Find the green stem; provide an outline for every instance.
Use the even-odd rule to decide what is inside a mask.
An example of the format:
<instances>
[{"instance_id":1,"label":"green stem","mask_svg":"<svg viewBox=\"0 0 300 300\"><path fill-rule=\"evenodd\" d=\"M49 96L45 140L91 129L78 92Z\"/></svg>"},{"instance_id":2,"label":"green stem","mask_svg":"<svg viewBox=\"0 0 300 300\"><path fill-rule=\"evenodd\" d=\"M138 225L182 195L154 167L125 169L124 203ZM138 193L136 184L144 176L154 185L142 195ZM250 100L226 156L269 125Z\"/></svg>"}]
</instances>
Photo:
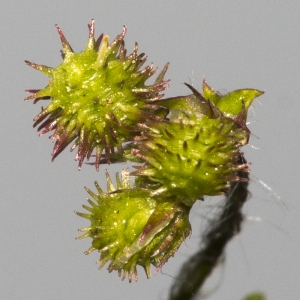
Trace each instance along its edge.
<instances>
[{"instance_id":1,"label":"green stem","mask_svg":"<svg viewBox=\"0 0 300 300\"><path fill-rule=\"evenodd\" d=\"M172 285L170 289L169 298L171 300L186 300L193 299L201 289L204 283L218 263L224 252L224 250L227 244L232 238L234 236L240 232L243 219L242 208L248 196L248 178L249 176L247 172L240 172L238 175L245 181L231 183L222 212L213 222L201 242L201 249L186 261L179 272L178 278ZM241 157L239 163L246 163L244 157Z\"/></svg>"}]
</instances>

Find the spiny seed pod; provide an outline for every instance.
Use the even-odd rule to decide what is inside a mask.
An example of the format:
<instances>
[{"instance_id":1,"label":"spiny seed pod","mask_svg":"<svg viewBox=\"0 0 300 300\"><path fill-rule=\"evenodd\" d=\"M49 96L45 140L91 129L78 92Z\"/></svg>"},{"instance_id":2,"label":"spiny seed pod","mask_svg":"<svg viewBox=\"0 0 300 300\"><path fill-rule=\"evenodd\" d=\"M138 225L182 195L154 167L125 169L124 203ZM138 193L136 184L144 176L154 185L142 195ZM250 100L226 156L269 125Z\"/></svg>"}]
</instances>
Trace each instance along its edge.
<instances>
[{"instance_id":1,"label":"spiny seed pod","mask_svg":"<svg viewBox=\"0 0 300 300\"><path fill-rule=\"evenodd\" d=\"M52 154L52 160L68 146L75 139L71 152L78 146L78 150L75 160L79 160L79 170L85 157L89 159L95 149L96 155L95 166L98 171L102 153L105 153L106 161L110 164L110 154L115 152L115 148L122 154L123 143L131 140L134 136L139 135L140 129L136 126L138 122L149 120L159 119L166 116L166 111L152 102L164 96L160 92L168 88L168 81L163 80L168 64L164 68L153 84L146 87L145 81L153 75L157 70L152 64L141 70L141 66L145 63L147 58L144 53L138 54L138 44L136 43L133 52L127 56L124 44L124 39L127 27L123 26L123 32L119 35L109 44L107 36L102 34L95 42L94 35L94 19L89 25L89 37L87 45L84 51L75 53L67 41L60 28L56 25L63 47L62 55L63 61L58 67L53 68L26 61L28 65L43 73L51 79L44 90L26 90L33 94L24 100L35 99L35 102L42 99L49 99L53 100L34 119L34 127L39 125L40 136L53 130L51 137L55 142Z\"/></svg>"},{"instance_id":2,"label":"spiny seed pod","mask_svg":"<svg viewBox=\"0 0 300 300\"><path fill-rule=\"evenodd\" d=\"M143 176L155 183L160 183L160 187L151 193L154 195L163 194L168 196L175 195L180 196L183 203L191 206L197 199L201 199L205 195L213 196L222 194L228 189L228 181L240 180L235 174L240 169L247 169L247 165L239 165L235 162L241 154L238 148L244 144L248 136L241 131L237 129L237 124L230 119L226 118L222 119L211 119L206 116L199 118L193 116L186 119L182 119L179 123L168 122L156 124L149 124L149 132L144 135L146 139L138 142L138 149L132 151L133 153L148 163L143 166L138 168L132 175L139 176Z\"/></svg>"},{"instance_id":3,"label":"spiny seed pod","mask_svg":"<svg viewBox=\"0 0 300 300\"><path fill-rule=\"evenodd\" d=\"M104 193L97 183L96 184L98 195L86 188L87 191L95 201L88 199L90 206L82 205L89 213L84 213L74 212L78 215L91 221L91 226L78 230L86 233L76 239L91 237L93 239L92 245L84 254L88 254L95 250L100 251L100 259L96 262L100 264L99 269L103 267L110 260L108 268L109 272L117 270L123 281L128 276L130 283L133 277L138 281L137 269L137 265L141 265L145 270L147 277L151 277L150 264L152 264L159 270L169 257L173 256L183 241L191 232L190 224L188 218L190 208L184 205L175 203L172 199L162 199L158 200L152 197L149 191L141 189L130 188L129 179L129 174L128 170L123 170L121 181L116 175L117 183L117 190L113 185L108 173L106 173L108 193Z\"/></svg>"},{"instance_id":4,"label":"spiny seed pod","mask_svg":"<svg viewBox=\"0 0 300 300\"><path fill-rule=\"evenodd\" d=\"M131 175L143 177L136 180L139 186L153 189L152 194L166 196L176 195L180 202L191 207L197 199L201 199L205 195L211 196L223 194L229 187L228 182L242 180L237 175L238 170L248 172L248 164L239 164L237 159L241 156L240 147L248 143L250 132L244 121L245 111L245 105L240 104L243 109L233 118L225 116L223 112L209 100L207 100L190 86L194 94L189 96L165 100L163 104L171 110L170 122L151 122L141 125L144 129L143 137L136 140L137 148L132 150L133 154L147 163L139 168Z\"/></svg>"}]
</instances>

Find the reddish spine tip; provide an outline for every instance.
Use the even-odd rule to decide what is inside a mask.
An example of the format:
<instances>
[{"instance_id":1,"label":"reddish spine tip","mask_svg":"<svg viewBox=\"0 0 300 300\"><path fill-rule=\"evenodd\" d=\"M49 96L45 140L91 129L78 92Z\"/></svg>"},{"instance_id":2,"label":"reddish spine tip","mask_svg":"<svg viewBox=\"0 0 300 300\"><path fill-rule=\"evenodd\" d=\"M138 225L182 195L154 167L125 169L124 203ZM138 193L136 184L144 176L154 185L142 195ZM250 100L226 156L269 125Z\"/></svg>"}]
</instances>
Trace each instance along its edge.
<instances>
[{"instance_id":1,"label":"reddish spine tip","mask_svg":"<svg viewBox=\"0 0 300 300\"><path fill-rule=\"evenodd\" d=\"M61 40L62 45L64 49L64 51L73 52L74 52L72 48L65 37L62 31L58 25L59 24L55 24L55 26L58 32L59 36Z\"/></svg>"},{"instance_id":2,"label":"reddish spine tip","mask_svg":"<svg viewBox=\"0 0 300 300\"><path fill-rule=\"evenodd\" d=\"M88 24L89 32L89 38L95 37L94 36L94 19L92 19L90 24Z\"/></svg>"},{"instance_id":3,"label":"reddish spine tip","mask_svg":"<svg viewBox=\"0 0 300 300\"><path fill-rule=\"evenodd\" d=\"M121 38L122 40L125 36L127 31L127 26L123 25L123 30L121 34Z\"/></svg>"},{"instance_id":4,"label":"reddish spine tip","mask_svg":"<svg viewBox=\"0 0 300 300\"><path fill-rule=\"evenodd\" d=\"M40 89L26 89L25 92L34 93L36 93L40 91Z\"/></svg>"},{"instance_id":5,"label":"reddish spine tip","mask_svg":"<svg viewBox=\"0 0 300 300\"><path fill-rule=\"evenodd\" d=\"M34 94L33 94L29 96L24 99L25 101L35 99L37 96L35 92Z\"/></svg>"},{"instance_id":6,"label":"reddish spine tip","mask_svg":"<svg viewBox=\"0 0 300 300\"><path fill-rule=\"evenodd\" d=\"M27 60L25 60L25 63L31 67L37 70L41 70L41 65L36 64Z\"/></svg>"}]
</instances>

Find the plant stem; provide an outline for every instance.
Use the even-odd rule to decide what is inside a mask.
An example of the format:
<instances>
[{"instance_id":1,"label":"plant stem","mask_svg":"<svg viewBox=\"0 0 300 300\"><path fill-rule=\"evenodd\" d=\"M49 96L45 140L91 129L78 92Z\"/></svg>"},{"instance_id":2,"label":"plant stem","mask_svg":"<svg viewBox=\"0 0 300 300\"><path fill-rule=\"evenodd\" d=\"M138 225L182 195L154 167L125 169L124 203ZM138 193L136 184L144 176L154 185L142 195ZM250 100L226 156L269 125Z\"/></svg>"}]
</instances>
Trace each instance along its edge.
<instances>
[{"instance_id":1,"label":"plant stem","mask_svg":"<svg viewBox=\"0 0 300 300\"><path fill-rule=\"evenodd\" d=\"M242 181L236 182L231 182L229 191L226 196L226 201L220 214L213 221L203 238L202 238L200 250L193 255L182 266L178 276L181 279L174 281L170 289L169 298L171 300L184 300L195 299L196 294L200 291L204 283L218 263L224 252L226 245L232 238L234 236L240 232L243 219L242 208L248 196L248 182L249 174L246 172L239 172L238 176L243 179ZM246 163L244 157L240 157L240 161L237 163Z\"/></svg>"}]
</instances>

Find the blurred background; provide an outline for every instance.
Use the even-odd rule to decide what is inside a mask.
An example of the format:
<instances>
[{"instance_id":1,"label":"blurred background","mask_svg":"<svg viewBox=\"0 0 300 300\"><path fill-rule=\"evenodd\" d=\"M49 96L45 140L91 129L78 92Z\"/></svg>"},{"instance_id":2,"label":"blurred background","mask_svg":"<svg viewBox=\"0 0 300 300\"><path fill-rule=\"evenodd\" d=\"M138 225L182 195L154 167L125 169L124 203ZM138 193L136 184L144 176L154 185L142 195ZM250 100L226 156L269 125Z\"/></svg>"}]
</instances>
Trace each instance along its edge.
<instances>
[{"instance_id":1,"label":"blurred background","mask_svg":"<svg viewBox=\"0 0 300 300\"><path fill-rule=\"evenodd\" d=\"M91 240L76 241L77 229L88 225L87 220L77 217L72 211L80 210L87 196L84 186L94 189L94 179L105 189L104 165L98 173L90 165L84 165L80 173L74 160L75 153L64 152L51 164L52 145L47 136L39 138L31 120L40 110L40 103L24 102L26 88L43 88L47 83L48 78L24 64L24 59L54 67L61 63L61 44L54 23L59 25L75 51L84 50L88 36L87 24L94 17L97 35L103 32L113 38L122 31L122 26L127 24L128 30L125 40L127 51L132 51L136 40L139 44L139 51L148 54L148 63L152 62L161 70L166 62L171 62L166 77L171 79L171 86L165 96L187 95L189 91L183 83L188 82L200 91L203 78L214 88L223 93L242 88L253 88L264 90L265 94L254 101L249 117L252 134L250 142L243 150L247 159L251 164L251 196L244 208L245 220L241 234L234 239L226 249L226 256L204 288L205 295L210 299L242 299L247 293L258 290L264 292L269 300L299 299L300 239L299 130L300 58L300 5L298 1L225 1L114 1L44 1L30 0L24 1L2 1L0 24L1 39L0 46L1 105L0 132L1 181L0 224L1 239L0 250L0 294L6 299L167 299L172 280L182 280L178 273L180 266L201 244L200 236L205 229L206 220L222 202L222 198L208 198L195 206L191 214L192 234L158 274L148 280L140 267L138 283L121 282L116 272L109 274L105 268L99 272L95 263L98 258L97 252L85 257L83 252L89 247ZM112 176L124 166L108 166Z\"/></svg>"}]
</instances>

